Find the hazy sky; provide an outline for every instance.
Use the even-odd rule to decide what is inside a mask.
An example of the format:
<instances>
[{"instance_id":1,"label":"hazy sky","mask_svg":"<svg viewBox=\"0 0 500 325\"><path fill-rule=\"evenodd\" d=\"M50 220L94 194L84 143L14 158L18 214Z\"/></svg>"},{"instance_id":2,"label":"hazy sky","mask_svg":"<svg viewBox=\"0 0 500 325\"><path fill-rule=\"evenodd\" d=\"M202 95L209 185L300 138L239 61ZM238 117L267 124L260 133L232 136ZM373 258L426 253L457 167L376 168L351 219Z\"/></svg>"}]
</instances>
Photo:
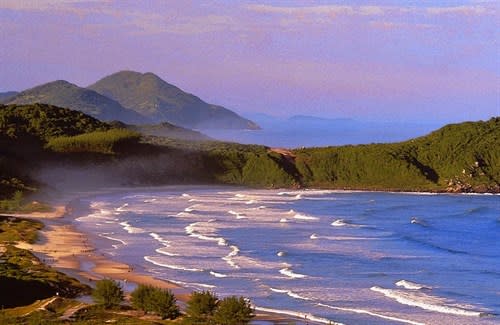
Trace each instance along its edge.
<instances>
[{"instance_id":1,"label":"hazy sky","mask_svg":"<svg viewBox=\"0 0 500 325\"><path fill-rule=\"evenodd\" d=\"M20 90L57 79L64 79L84 87L106 75L124 69L155 73L165 80L212 103L220 104L241 113L260 112L277 115L307 114L320 116L391 120L424 120L455 121L485 119L500 114L500 88L499 1L382 1L173 1L163 0L151 1L7 0L0 0L0 91Z\"/></svg>"}]
</instances>

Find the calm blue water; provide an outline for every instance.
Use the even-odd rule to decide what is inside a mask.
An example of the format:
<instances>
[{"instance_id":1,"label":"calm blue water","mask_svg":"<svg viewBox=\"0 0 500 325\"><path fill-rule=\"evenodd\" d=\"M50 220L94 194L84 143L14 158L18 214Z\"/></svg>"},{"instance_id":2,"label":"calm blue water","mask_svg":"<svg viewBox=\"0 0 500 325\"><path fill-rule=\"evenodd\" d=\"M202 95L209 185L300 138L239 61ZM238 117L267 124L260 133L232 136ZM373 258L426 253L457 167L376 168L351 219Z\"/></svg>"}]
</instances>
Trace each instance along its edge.
<instances>
[{"instance_id":1,"label":"calm blue water","mask_svg":"<svg viewBox=\"0 0 500 325\"><path fill-rule=\"evenodd\" d=\"M211 290L222 296L235 294L249 297L258 308L291 314L314 323L340 322L346 324L500 324L500 195L446 195L316 191L281 192L276 190L256 190L198 187L175 190L171 188L135 190L127 193L119 192L81 199L92 208L92 214L78 218L76 224L82 230L109 240L101 252L145 270L156 277L176 281L184 286L198 290Z\"/></svg>"}]
</instances>

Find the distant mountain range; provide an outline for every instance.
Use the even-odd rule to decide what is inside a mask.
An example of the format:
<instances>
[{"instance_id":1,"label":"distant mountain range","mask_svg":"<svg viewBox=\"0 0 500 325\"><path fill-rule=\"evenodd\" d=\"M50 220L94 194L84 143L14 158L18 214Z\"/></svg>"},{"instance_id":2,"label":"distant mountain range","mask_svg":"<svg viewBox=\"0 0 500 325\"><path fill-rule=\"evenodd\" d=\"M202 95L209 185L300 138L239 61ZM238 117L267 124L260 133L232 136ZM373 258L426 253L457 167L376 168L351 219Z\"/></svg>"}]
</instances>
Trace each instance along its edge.
<instances>
[{"instance_id":1,"label":"distant mountain range","mask_svg":"<svg viewBox=\"0 0 500 325\"><path fill-rule=\"evenodd\" d=\"M104 121L118 120L130 124L156 124L166 122L189 128L224 129L256 129L260 127L255 123L242 117L230 110L220 106L209 104L194 95L185 92L177 87L166 82L153 73L142 73L130 71L122 71L103 78L86 89L62 80L51 82L17 93L11 92L0 94L0 103L7 104L21 104L44 103L78 110Z\"/></svg>"}]
</instances>

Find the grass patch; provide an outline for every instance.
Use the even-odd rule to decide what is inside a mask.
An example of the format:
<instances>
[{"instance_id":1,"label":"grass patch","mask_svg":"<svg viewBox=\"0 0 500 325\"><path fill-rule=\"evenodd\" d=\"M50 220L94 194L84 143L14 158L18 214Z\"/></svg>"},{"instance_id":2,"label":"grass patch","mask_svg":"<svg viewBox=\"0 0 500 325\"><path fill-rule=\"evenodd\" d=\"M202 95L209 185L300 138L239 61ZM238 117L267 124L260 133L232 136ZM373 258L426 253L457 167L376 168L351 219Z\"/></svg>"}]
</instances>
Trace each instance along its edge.
<instances>
[{"instance_id":1,"label":"grass patch","mask_svg":"<svg viewBox=\"0 0 500 325\"><path fill-rule=\"evenodd\" d=\"M38 238L37 234L38 230L42 229L44 225L41 222L33 220L0 215L0 242L7 242L24 241L30 243L34 243Z\"/></svg>"},{"instance_id":2,"label":"grass patch","mask_svg":"<svg viewBox=\"0 0 500 325\"><path fill-rule=\"evenodd\" d=\"M63 136L52 138L47 143L46 148L55 152L68 153L92 153L113 154L118 152L129 145L136 144L139 140L141 136L139 133L124 129L111 129L111 130L91 132L74 136Z\"/></svg>"}]
</instances>

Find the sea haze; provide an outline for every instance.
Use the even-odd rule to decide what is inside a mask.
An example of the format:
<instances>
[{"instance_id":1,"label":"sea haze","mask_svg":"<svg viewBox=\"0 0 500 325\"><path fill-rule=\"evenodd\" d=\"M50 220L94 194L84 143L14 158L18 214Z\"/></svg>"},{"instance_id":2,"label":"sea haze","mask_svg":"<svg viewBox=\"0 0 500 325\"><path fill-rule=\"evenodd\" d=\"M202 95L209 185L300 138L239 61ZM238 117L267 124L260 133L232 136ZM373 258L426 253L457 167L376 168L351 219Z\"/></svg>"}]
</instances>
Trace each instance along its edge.
<instances>
[{"instance_id":1,"label":"sea haze","mask_svg":"<svg viewBox=\"0 0 500 325\"><path fill-rule=\"evenodd\" d=\"M202 132L216 139L247 144L257 144L275 147L294 148L302 147L333 146L339 145L396 142L408 140L412 138L425 135L443 126L445 123L433 122L420 123L416 122L374 122L361 121L350 119L332 119L300 115L287 118L278 118L263 114L253 114L247 117L261 126L261 130L241 130L207 129Z\"/></svg>"},{"instance_id":2,"label":"sea haze","mask_svg":"<svg viewBox=\"0 0 500 325\"><path fill-rule=\"evenodd\" d=\"M212 290L221 296L238 295L249 296L258 309L291 315L310 323L327 324L331 321L347 324L498 324L500 311L500 245L498 241L500 230L500 197L496 195L448 195L370 192L252 190L237 188L186 187L182 188L137 189L129 192L113 192L80 199L80 203L90 206L91 213L75 219L77 229L97 236L94 240L99 243L99 252L129 264L156 277L172 281L193 290Z\"/></svg>"}]
</instances>

